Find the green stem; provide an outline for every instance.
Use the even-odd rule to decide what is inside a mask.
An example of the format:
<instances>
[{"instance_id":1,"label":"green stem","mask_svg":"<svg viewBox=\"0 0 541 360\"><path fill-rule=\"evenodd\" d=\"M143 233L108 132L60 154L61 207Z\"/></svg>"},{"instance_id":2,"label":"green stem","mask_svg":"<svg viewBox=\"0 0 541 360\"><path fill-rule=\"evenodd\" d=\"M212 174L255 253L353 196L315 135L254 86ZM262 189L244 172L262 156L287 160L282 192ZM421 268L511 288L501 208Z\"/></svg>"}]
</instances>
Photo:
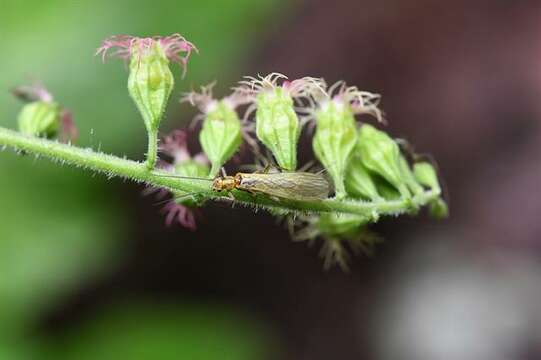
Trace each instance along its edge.
<instances>
[{"instance_id":1,"label":"green stem","mask_svg":"<svg viewBox=\"0 0 541 360\"><path fill-rule=\"evenodd\" d=\"M218 164L212 164L210 172L209 171L209 176L214 177L216 177L220 171L221 167L221 165L219 166L216 165Z\"/></svg>"},{"instance_id":2,"label":"green stem","mask_svg":"<svg viewBox=\"0 0 541 360\"><path fill-rule=\"evenodd\" d=\"M56 161L63 162L111 175L130 179L137 182L141 182L175 191L191 193L199 193L202 197L213 200L230 201L250 206L280 210L308 212L335 212L356 214L374 218L380 215L395 214L407 212L416 207L422 206L439 197L440 193L436 190L426 191L411 198L388 201L363 202L359 201L330 199L315 201L306 201L287 199L273 199L263 195L254 196L242 191L232 191L235 200L231 200L227 195L211 191L209 180L193 180L170 177L170 173L148 170L147 164L125 159L110 155L97 152L87 148L81 148L40 138L32 137L7 129L0 127L0 146L9 147L17 150L44 156Z\"/></svg>"},{"instance_id":3,"label":"green stem","mask_svg":"<svg viewBox=\"0 0 541 360\"><path fill-rule=\"evenodd\" d=\"M158 132L157 130L153 130L151 131L147 131L148 137L148 145L146 157L146 161L147 169L151 170L155 167L157 159L158 145Z\"/></svg>"}]
</instances>

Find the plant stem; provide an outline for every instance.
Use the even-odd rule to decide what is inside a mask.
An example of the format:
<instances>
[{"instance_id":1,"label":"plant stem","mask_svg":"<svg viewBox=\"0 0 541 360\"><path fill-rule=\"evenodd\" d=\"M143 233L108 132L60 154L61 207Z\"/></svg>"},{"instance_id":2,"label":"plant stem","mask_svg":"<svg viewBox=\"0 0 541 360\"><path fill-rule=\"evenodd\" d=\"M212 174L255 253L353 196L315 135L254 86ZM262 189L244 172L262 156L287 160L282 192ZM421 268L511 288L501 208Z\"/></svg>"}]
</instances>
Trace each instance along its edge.
<instances>
[{"instance_id":1,"label":"plant stem","mask_svg":"<svg viewBox=\"0 0 541 360\"><path fill-rule=\"evenodd\" d=\"M420 207L439 197L440 192L436 190L426 191L417 195L410 199L404 199L370 202L330 199L315 201L307 201L287 199L273 199L261 194L254 196L245 192L235 190L231 192L236 200L232 200L224 194L213 192L210 187L210 182L206 180L194 180L171 177L170 173L151 170L147 168L148 163L137 162L102 153L96 152L88 148L81 148L44 139L24 135L15 131L0 127L0 146L8 147L37 155L41 155L56 161L86 168L113 176L128 178L134 181L146 183L150 185L188 193L198 193L203 198L215 200L229 201L255 207L260 207L277 210L309 212L336 212L362 215L373 219L380 215L405 213L414 208Z\"/></svg>"},{"instance_id":2,"label":"plant stem","mask_svg":"<svg viewBox=\"0 0 541 360\"><path fill-rule=\"evenodd\" d=\"M158 132L157 130L153 130L151 131L147 131L148 137L148 145L146 157L146 161L147 169L151 170L154 169L157 160L158 144Z\"/></svg>"}]
</instances>

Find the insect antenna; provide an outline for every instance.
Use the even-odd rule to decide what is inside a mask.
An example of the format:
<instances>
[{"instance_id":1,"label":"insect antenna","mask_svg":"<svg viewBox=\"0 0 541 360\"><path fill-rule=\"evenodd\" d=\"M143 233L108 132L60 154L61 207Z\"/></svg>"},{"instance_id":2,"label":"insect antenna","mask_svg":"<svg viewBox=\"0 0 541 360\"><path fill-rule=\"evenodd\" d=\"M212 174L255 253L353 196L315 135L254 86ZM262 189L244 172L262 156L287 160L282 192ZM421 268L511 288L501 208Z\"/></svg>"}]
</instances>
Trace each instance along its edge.
<instances>
[{"instance_id":1,"label":"insect antenna","mask_svg":"<svg viewBox=\"0 0 541 360\"><path fill-rule=\"evenodd\" d=\"M153 204L155 206L159 206L169 202L172 201L180 200L186 198L201 194L206 193L205 191L200 191L198 192L193 192L184 194L177 196L172 197L172 198L159 201Z\"/></svg>"},{"instance_id":2,"label":"insect antenna","mask_svg":"<svg viewBox=\"0 0 541 360\"><path fill-rule=\"evenodd\" d=\"M206 178L200 177L193 177L170 174L172 175L163 174L159 174L155 173L153 175L159 176L161 177L178 178L192 180L198 180L209 181L211 182L215 180L213 179Z\"/></svg>"}]
</instances>

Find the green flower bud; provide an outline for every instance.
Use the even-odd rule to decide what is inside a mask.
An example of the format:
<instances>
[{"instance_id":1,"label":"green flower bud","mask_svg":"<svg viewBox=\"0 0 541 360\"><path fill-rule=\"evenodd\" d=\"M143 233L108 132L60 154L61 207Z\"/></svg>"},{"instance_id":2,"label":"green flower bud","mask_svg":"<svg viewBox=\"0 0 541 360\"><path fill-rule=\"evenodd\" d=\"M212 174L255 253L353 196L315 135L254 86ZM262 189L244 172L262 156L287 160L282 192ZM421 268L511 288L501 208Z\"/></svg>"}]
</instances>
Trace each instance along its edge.
<instances>
[{"instance_id":1,"label":"green flower bud","mask_svg":"<svg viewBox=\"0 0 541 360\"><path fill-rule=\"evenodd\" d=\"M61 107L55 102L37 101L35 102L29 103L24 106L18 116L18 126L20 131L25 134L35 136L51 138L56 136L59 132L61 119Z\"/></svg>"},{"instance_id":2,"label":"green flower bud","mask_svg":"<svg viewBox=\"0 0 541 360\"><path fill-rule=\"evenodd\" d=\"M34 136L50 138L57 138L59 142L70 143L76 140L78 133L71 112L54 101L52 94L40 83L36 83L32 85L25 85L16 87L11 90L12 94L17 98L27 103L19 114L18 121L19 129L22 133Z\"/></svg>"},{"instance_id":3,"label":"green flower bud","mask_svg":"<svg viewBox=\"0 0 541 360\"><path fill-rule=\"evenodd\" d=\"M381 178L377 181L376 186L379 194L386 200L396 200L400 199L401 195L396 189L385 180Z\"/></svg>"},{"instance_id":4,"label":"green flower bud","mask_svg":"<svg viewBox=\"0 0 541 360\"><path fill-rule=\"evenodd\" d=\"M413 171L415 177L418 182L424 186L438 191L440 190L440 186L437 175L436 171L433 166L433 165L427 162L419 162L414 164Z\"/></svg>"},{"instance_id":5,"label":"green flower bud","mask_svg":"<svg viewBox=\"0 0 541 360\"><path fill-rule=\"evenodd\" d=\"M449 213L449 211L448 207L446 203L443 199L439 198L436 199L429 204L429 212L431 216L438 219L442 219L448 217Z\"/></svg>"},{"instance_id":6,"label":"green flower bud","mask_svg":"<svg viewBox=\"0 0 541 360\"><path fill-rule=\"evenodd\" d=\"M148 131L157 131L165 110L174 85L174 78L169 66L169 61L162 46L157 42L153 42L149 47L142 47L135 42L129 68L130 70L128 81L128 90L142 116Z\"/></svg>"},{"instance_id":7,"label":"green flower bud","mask_svg":"<svg viewBox=\"0 0 541 360\"><path fill-rule=\"evenodd\" d=\"M222 165L232 157L234 153L238 151L242 141L241 130L241 124L236 112L222 100L218 102L216 108L208 112L203 124L199 137L201 145L212 165L211 176L215 176L219 171Z\"/></svg>"},{"instance_id":8,"label":"green flower bud","mask_svg":"<svg viewBox=\"0 0 541 360\"><path fill-rule=\"evenodd\" d=\"M128 91L143 118L147 130L148 140L147 161L147 168L153 169L157 158L157 145L158 129L164 113L171 93L174 85L174 80L173 75L169 67L169 62L162 47L157 42L153 42L149 47L141 47L136 44L134 48L135 50L130 62L130 72L128 80Z\"/></svg>"},{"instance_id":9,"label":"green flower bud","mask_svg":"<svg viewBox=\"0 0 541 360\"><path fill-rule=\"evenodd\" d=\"M365 167L371 171L380 175L397 189L403 197L410 198L411 194L406 184L400 164L400 151L398 146L395 141L382 131L378 130L371 125L365 124L361 128L359 134L359 138L356 149Z\"/></svg>"},{"instance_id":10,"label":"green flower bud","mask_svg":"<svg viewBox=\"0 0 541 360\"><path fill-rule=\"evenodd\" d=\"M152 170L156 162L157 156L157 132L174 85L174 78L169 66L170 61L176 62L186 67L187 61L191 52L195 47L178 34L165 37L140 38L129 36L114 36L105 40L102 46L98 49L97 54L101 53L104 59L108 50L113 48L117 49L116 56L130 61L129 67L128 90L130 95L142 116L147 130L148 136L147 167ZM186 53L182 57L180 53Z\"/></svg>"},{"instance_id":11,"label":"green flower bud","mask_svg":"<svg viewBox=\"0 0 541 360\"><path fill-rule=\"evenodd\" d=\"M257 107L256 114L256 136L272 153L281 170L294 171L297 166L297 145L301 129L298 117L294 108L294 98L307 96L313 89L318 87L320 80L309 78L304 78L292 81L284 81L281 85L277 84L279 79L287 79L283 74L273 73L258 79L248 77L246 81L241 82L242 86L237 88L237 92L252 98Z\"/></svg>"},{"instance_id":12,"label":"green flower bud","mask_svg":"<svg viewBox=\"0 0 541 360\"><path fill-rule=\"evenodd\" d=\"M316 108L312 110L312 116L315 120L316 132L313 139L313 148L316 156L324 166L331 176L334 182L336 197L341 198L346 197L345 181L346 173L351 156L357 143L358 135L355 119L356 114L371 114L381 120L381 111L376 107L380 96L359 90L355 87L349 87L343 82L338 82L327 90L325 85L321 86L311 93L317 104Z\"/></svg>"},{"instance_id":13,"label":"green flower bud","mask_svg":"<svg viewBox=\"0 0 541 360\"><path fill-rule=\"evenodd\" d=\"M441 188L438 179L436 171L433 165L427 162L419 162L414 164L413 171L415 177L419 183L433 190L434 191L441 192ZM429 204L429 211L430 215L434 217L439 219L446 218L449 214L449 210L447 204L440 196Z\"/></svg>"},{"instance_id":14,"label":"green flower bud","mask_svg":"<svg viewBox=\"0 0 541 360\"><path fill-rule=\"evenodd\" d=\"M236 93L221 100L215 100L212 96L212 89L214 83L207 86L203 86L201 93L193 92L186 94L181 100L181 102L189 102L193 105L197 106L203 113L204 118L202 128L199 135L199 140L204 151L212 165L210 176L215 177L222 167L239 149L242 142L242 132L241 123L235 108L245 102L245 98L236 96Z\"/></svg>"},{"instance_id":15,"label":"green flower bud","mask_svg":"<svg viewBox=\"0 0 541 360\"><path fill-rule=\"evenodd\" d=\"M294 171L297 166L297 145L301 129L297 115L294 110L293 104L293 100L286 90L280 87L276 87L271 91L262 91L256 98L257 109L256 114L256 135L263 144L271 150L280 168L285 170Z\"/></svg>"},{"instance_id":16,"label":"green flower bud","mask_svg":"<svg viewBox=\"0 0 541 360\"><path fill-rule=\"evenodd\" d=\"M354 115L349 106L338 101L331 100L324 104L315 112L316 124L316 132L313 139L313 148L316 156L328 171L333 180L337 197L342 198L346 196L344 180L351 153L355 147L357 140L357 132Z\"/></svg>"},{"instance_id":17,"label":"green flower bud","mask_svg":"<svg viewBox=\"0 0 541 360\"><path fill-rule=\"evenodd\" d=\"M404 181L410 190L415 194L419 194L423 192L422 186L417 182L416 178L413 173L408 162L404 156L400 153L399 160L400 167Z\"/></svg>"},{"instance_id":18,"label":"green flower bud","mask_svg":"<svg viewBox=\"0 0 541 360\"><path fill-rule=\"evenodd\" d=\"M362 198L374 201L382 199L378 191L375 183L373 177L365 167L359 158L355 155L350 162L346 175L346 182L345 182L347 193L354 197Z\"/></svg>"}]
</instances>

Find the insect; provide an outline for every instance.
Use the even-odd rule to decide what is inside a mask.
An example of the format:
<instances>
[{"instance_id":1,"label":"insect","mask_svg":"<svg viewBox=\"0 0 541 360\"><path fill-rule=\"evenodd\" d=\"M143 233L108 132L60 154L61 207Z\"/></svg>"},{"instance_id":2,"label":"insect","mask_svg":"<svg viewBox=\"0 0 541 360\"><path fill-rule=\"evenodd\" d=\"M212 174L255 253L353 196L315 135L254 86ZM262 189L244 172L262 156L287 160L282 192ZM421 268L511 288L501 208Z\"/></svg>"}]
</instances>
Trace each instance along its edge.
<instances>
[{"instance_id":1,"label":"insect","mask_svg":"<svg viewBox=\"0 0 541 360\"><path fill-rule=\"evenodd\" d=\"M234 176L221 176L214 179L212 185L212 190L217 192L228 191L236 189L255 194L259 193L268 195L272 197L300 200L319 200L327 198L330 191L330 187L329 183L323 175L319 174L304 172L276 172L274 173L238 173Z\"/></svg>"},{"instance_id":2,"label":"insect","mask_svg":"<svg viewBox=\"0 0 541 360\"><path fill-rule=\"evenodd\" d=\"M222 175L212 179L186 177L173 175L162 175L165 176L201 180L212 181L211 189L216 192L228 192L235 189L248 192L252 194L264 194L272 197L279 198L299 200L319 200L327 198L331 189L329 183L325 177L320 173L298 172L265 172L245 173L240 172L233 176Z\"/></svg>"}]
</instances>

